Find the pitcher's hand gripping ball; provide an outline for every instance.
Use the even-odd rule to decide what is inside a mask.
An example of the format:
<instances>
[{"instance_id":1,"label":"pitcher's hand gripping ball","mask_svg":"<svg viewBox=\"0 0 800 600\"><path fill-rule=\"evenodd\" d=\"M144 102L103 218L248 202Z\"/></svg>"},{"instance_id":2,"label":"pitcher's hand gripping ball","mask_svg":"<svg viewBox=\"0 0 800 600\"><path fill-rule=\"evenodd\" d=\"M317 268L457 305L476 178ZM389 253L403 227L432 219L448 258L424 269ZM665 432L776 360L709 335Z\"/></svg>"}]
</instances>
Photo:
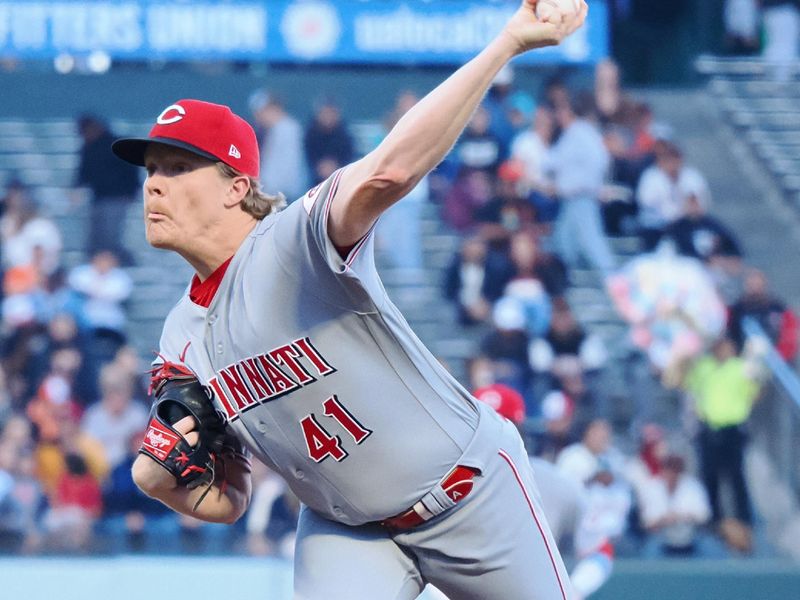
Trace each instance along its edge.
<instances>
[{"instance_id":1,"label":"pitcher's hand gripping ball","mask_svg":"<svg viewBox=\"0 0 800 600\"><path fill-rule=\"evenodd\" d=\"M535 8L535 14L537 19L541 21L552 21L556 20L560 21L562 16L577 14L580 10L581 6L580 0L537 0Z\"/></svg>"}]
</instances>

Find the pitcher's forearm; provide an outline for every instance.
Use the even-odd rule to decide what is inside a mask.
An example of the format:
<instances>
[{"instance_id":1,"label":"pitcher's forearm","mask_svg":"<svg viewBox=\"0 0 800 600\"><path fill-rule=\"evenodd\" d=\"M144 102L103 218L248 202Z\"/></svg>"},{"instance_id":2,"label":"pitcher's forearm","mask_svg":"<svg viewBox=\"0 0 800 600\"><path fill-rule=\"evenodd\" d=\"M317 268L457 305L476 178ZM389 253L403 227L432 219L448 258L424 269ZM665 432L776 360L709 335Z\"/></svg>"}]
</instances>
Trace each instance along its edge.
<instances>
[{"instance_id":1,"label":"pitcher's forearm","mask_svg":"<svg viewBox=\"0 0 800 600\"><path fill-rule=\"evenodd\" d=\"M244 513L249 503L251 488L249 460L243 457L226 460L224 469L218 468L213 484L191 489L176 485L175 480L158 463L141 454L133 465L133 479L137 486L147 495L161 502L176 512L209 522L226 523L233 523Z\"/></svg>"}]
</instances>

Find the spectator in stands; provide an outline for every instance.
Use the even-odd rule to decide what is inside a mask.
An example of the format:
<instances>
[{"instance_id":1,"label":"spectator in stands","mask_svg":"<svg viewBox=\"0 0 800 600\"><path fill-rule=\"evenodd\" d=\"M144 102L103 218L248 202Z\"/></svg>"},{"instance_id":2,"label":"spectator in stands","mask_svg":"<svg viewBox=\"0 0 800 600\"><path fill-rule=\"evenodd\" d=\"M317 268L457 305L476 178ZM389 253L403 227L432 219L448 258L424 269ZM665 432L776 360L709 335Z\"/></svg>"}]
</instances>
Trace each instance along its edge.
<instances>
[{"instance_id":1,"label":"spectator in stands","mask_svg":"<svg viewBox=\"0 0 800 600\"><path fill-rule=\"evenodd\" d=\"M518 301L525 315L525 330L530 338L542 335L549 328L552 310L551 301L540 280L532 276L527 276L512 280L506 286L502 299L509 298Z\"/></svg>"},{"instance_id":2,"label":"spectator in stands","mask_svg":"<svg viewBox=\"0 0 800 600\"><path fill-rule=\"evenodd\" d=\"M493 307L492 316L493 329L486 335L481 344L481 354L491 361L494 378L494 383L501 383L509 386L524 394L529 384L529 369L527 359L527 348L529 340L526 330L526 320L525 309L521 302L514 298L506 297L499 300Z\"/></svg>"},{"instance_id":3,"label":"spectator in stands","mask_svg":"<svg viewBox=\"0 0 800 600\"><path fill-rule=\"evenodd\" d=\"M584 432L581 442L568 446L557 456L556 465L560 472L586 488L586 505L581 530L586 539L608 540L614 542L624 534L628 525L628 516L632 503L630 488L620 474L620 468L624 461L624 455L612 445L610 423L600 418L589 423ZM592 547L596 544L585 544Z\"/></svg>"},{"instance_id":4,"label":"spectator in stands","mask_svg":"<svg viewBox=\"0 0 800 600\"><path fill-rule=\"evenodd\" d=\"M354 142L346 124L342 119L340 107L332 98L325 98L317 103L312 121L306 129L304 139L305 154L308 167L314 184L324 181L338 169L352 162L354 155Z\"/></svg>"},{"instance_id":5,"label":"spectator in stands","mask_svg":"<svg viewBox=\"0 0 800 600\"><path fill-rule=\"evenodd\" d=\"M484 238L492 240L495 247L505 247L509 236L519 231L535 231L537 219L535 206L523 194L522 182L523 174L523 166L519 162L508 160L501 164L498 170L494 197L486 204L476 209L474 213L474 220L480 224L480 230Z\"/></svg>"},{"instance_id":6,"label":"spectator in stands","mask_svg":"<svg viewBox=\"0 0 800 600\"><path fill-rule=\"evenodd\" d=\"M34 462L29 444L18 445L9 440L0 441L0 554L20 555L29 553L38 549L41 536L39 521L47 506L47 501L40 484L35 477Z\"/></svg>"},{"instance_id":7,"label":"spectator in stands","mask_svg":"<svg viewBox=\"0 0 800 600\"><path fill-rule=\"evenodd\" d=\"M581 430L591 421L601 418L610 419L612 415L605 388L601 383L602 372L586 373L583 368L579 358L571 355L563 355L554 361L550 371L551 381L555 388L565 393L573 403L575 410L574 420L576 429ZM537 380L538 387L534 387L534 392L538 394L535 398L541 398L548 388Z\"/></svg>"},{"instance_id":8,"label":"spectator in stands","mask_svg":"<svg viewBox=\"0 0 800 600\"><path fill-rule=\"evenodd\" d=\"M711 518L711 509L706 491L700 481L694 475L687 473L684 457L674 454L664 457L661 473L647 481L639 495L641 526L651 535L643 554L648 557L675 556L700 556L708 554L708 541L700 529Z\"/></svg>"},{"instance_id":9,"label":"spectator in stands","mask_svg":"<svg viewBox=\"0 0 800 600\"><path fill-rule=\"evenodd\" d=\"M83 358L75 348L66 347L55 350L50 357L50 368L39 386L35 397L31 399L26 408L28 416L37 429L37 438L44 443L56 443L61 439L65 424L77 420L81 415L82 407L74 392L74 379Z\"/></svg>"},{"instance_id":10,"label":"spectator in stands","mask_svg":"<svg viewBox=\"0 0 800 600\"><path fill-rule=\"evenodd\" d=\"M111 364L127 375L132 383L133 397L138 400L144 400L148 398L149 394L148 390L150 383L150 377L143 365L140 356L134 347L129 344L120 348L117 352Z\"/></svg>"},{"instance_id":11,"label":"spectator in stands","mask_svg":"<svg viewBox=\"0 0 800 600\"><path fill-rule=\"evenodd\" d=\"M765 42L763 50L763 58L774 66L774 78L780 82L786 82L791 78L793 66L800 58L800 8L795 0L761 0Z\"/></svg>"},{"instance_id":12,"label":"spectator in stands","mask_svg":"<svg viewBox=\"0 0 800 600\"><path fill-rule=\"evenodd\" d=\"M650 162L654 157L655 144L660 133L664 131L666 126L655 122L652 107L647 103L641 102L635 104L632 109L633 126L632 127L632 141L628 158L641 163Z\"/></svg>"},{"instance_id":13,"label":"spectator in stands","mask_svg":"<svg viewBox=\"0 0 800 600\"><path fill-rule=\"evenodd\" d=\"M661 475L664 461L669 453L669 449L663 428L658 424L650 422L643 425L639 434L639 445L638 454L630 459L625 466L625 476L632 487L639 506L641 506L642 498L645 489L650 483L652 479Z\"/></svg>"},{"instance_id":14,"label":"spectator in stands","mask_svg":"<svg viewBox=\"0 0 800 600\"><path fill-rule=\"evenodd\" d=\"M624 456L612 443L612 430L608 421L604 419L595 419L588 423L584 430L581 441L567 447L557 456L556 465L560 470L582 484L590 482L595 475L602 471L609 470L613 473L621 473L624 465Z\"/></svg>"},{"instance_id":15,"label":"spectator in stands","mask_svg":"<svg viewBox=\"0 0 800 600\"><path fill-rule=\"evenodd\" d=\"M110 537L110 544L126 551L142 549L148 538L153 541L152 551L165 551L165 538L176 535L178 527L176 515L167 507L161 503L148 497L134 484L131 474L132 465L138 455L138 450L141 446L143 429L124 438L125 454L112 470L102 488L103 517L99 529L100 533Z\"/></svg>"},{"instance_id":16,"label":"spectator in stands","mask_svg":"<svg viewBox=\"0 0 800 600\"><path fill-rule=\"evenodd\" d=\"M92 527L101 514L102 508L102 494L98 482L90 473L83 457L78 454L68 453L64 456L66 468L57 481L55 491L51 498L50 508L44 517L44 526L52 546L70 550L87 550L91 539Z\"/></svg>"},{"instance_id":17,"label":"spectator in stands","mask_svg":"<svg viewBox=\"0 0 800 600\"><path fill-rule=\"evenodd\" d=\"M465 130L446 161L453 163L451 171L458 174L466 169L483 171L490 175L494 174L506 155L503 142L491 129L491 115L485 107L479 107L473 115Z\"/></svg>"},{"instance_id":18,"label":"spectator in stands","mask_svg":"<svg viewBox=\"0 0 800 600\"><path fill-rule=\"evenodd\" d=\"M463 239L460 249L453 257L445 273L444 290L445 297L457 305L459 322L464 325L472 325L484 322L491 312L491 301L502 293L502 287L495 293L490 287L489 272L498 270L498 268L492 269L491 264L502 260L496 254L489 251L487 245L482 238L474 236Z\"/></svg>"},{"instance_id":19,"label":"spectator in stands","mask_svg":"<svg viewBox=\"0 0 800 600\"><path fill-rule=\"evenodd\" d=\"M66 415L61 420L57 438L49 441L40 438L35 449L36 471L51 501L57 490L58 483L67 471L68 466L66 460L67 455L72 454L80 456L87 466L89 472L96 481L103 482L109 473L109 467L104 446L80 428L79 423L79 418Z\"/></svg>"},{"instance_id":20,"label":"spectator in stands","mask_svg":"<svg viewBox=\"0 0 800 600\"><path fill-rule=\"evenodd\" d=\"M53 274L46 278L43 288L43 293L44 309L48 319L52 320L56 316L60 314L70 314L75 320L80 320L82 325L82 312L83 308L81 300L75 292L69 285L67 280L68 276L68 272L63 268L59 268Z\"/></svg>"},{"instance_id":21,"label":"spectator in stands","mask_svg":"<svg viewBox=\"0 0 800 600\"><path fill-rule=\"evenodd\" d=\"M551 296L562 294L566 286L566 272L562 263L551 255L541 252L536 238L527 231L519 231L512 236L507 260L499 260L487 266L484 291L489 299L496 300L495 291L500 289L505 297L515 298L524 310L527 333L531 336L541 336L550 325L551 307Z\"/></svg>"},{"instance_id":22,"label":"spectator in stands","mask_svg":"<svg viewBox=\"0 0 800 600\"><path fill-rule=\"evenodd\" d=\"M516 279L534 279L540 282L548 295L552 298L559 298L563 296L569 285L568 275L566 267L559 257L542 250L539 239L527 231L520 231L511 236L509 246L507 261L491 265L495 270L486 274L493 283L492 289L502 290L511 282ZM488 297L494 301L497 297L490 293Z\"/></svg>"},{"instance_id":23,"label":"spectator in stands","mask_svg":"<svg viewBox=\"0 0 800 600\"><path fill-rule=\"evenodd\" d=\"M749 532L737 548L749 552L751 545L749 530L754 520L744 472L744 454L747 437L744 429L759 392L759 383L751 373L746 362L736 354L736 346L730 338L723 336L714 345L713 352L699 359L688 374L685 383L686 388L692 398L700 424L699 439L699 451L703 480L709 495L712 508L712 520L714 524L720 526L724 536L729 527L723 521L731 520ZM719 490L721 481L729 482L733 493L735 509L734 516L724 520Z\"/></svg>"},{"instance_id":24,"label":"spectator in stands","mask_svg":"<svg viewBox=\"0 0 800 600\"><path fill-rule=\"evenodd\" d=\"M2 264L5 269L36 264L46 277L54 273L60 264L62 244L60 232L53 222L40 214L35 202L30 194L30 190L18 181L12 181L8 187L4 201L4 211L0 221L0 236ZM37 251L41 255L36 257Z\"/></svg>"},{"instance_id":25,"label":"spectator in stands","mask_svg":"<svg viewBox=\"0 0 800 600\"><path fill-rule=\"evenodd\" d=\"M447 191L442 204L442 217L445 223L457 231L464 232L472 229L475 224L475 212L491 200L493 192L493 174L482 169L465 169L460 172L451 188Z\"/></svg>"},{"instance_id":26,"label":"spectator in stands","mask_svg":"<svg viewBox=\"0 0 800 600\"><path fill-rule=\"evenodd\" d=\"M63 312L54 315L46 326L36 330L28 337L20 337L13 354L6 359L8 367L15 378L20 394L19 399L26 403L31 396L38 394L40 384L53 370L53 356L60 352L59 365L70 367L69 380L73 396L81 405L95 397L94 368L86 358L85 344L74 318L71 314Z\"/></svg>"},{"instance_id":27,"label":"spectator in stands","mask_svg":"<svg viewBox=\"0 0 800 600\"><path fill-rule=\"evenodd\" d=\"M88 408L83 417L82 428L90 436L102 443L106 451L106 459L112 469L124 459L127 453L126 445L131 436L144 430L148 420L148 410L132 396L133 388L130 375L113 363L109 363L100 370L100 386L101 396L99 401Z\"/></svg>"},{"instance_id":28,"label":"spectator in stands","mask_svg":"<svg viewBox=\"0 0 800 600\"><path fill-rule=\"evenodd\" d=\"M708 263L716 259L732 259L737 263L742 255L739 243L731 231L718 219L708 214L708 195L691 192L686 194L683 215L668 226L664 232L664 236L673 241L679 254L696 258Z\"/></svg>"},{"instance_id":29,"label":"spectator in stands","mask_svg":"<svg viewBox=\"0 0 800 600\"><path fill-rule=\"evenodd\" d=\"M684 165L683 154L679 147L673 143L665 140L659 140L655 145L654 150L656 163L643 172L636 191L636 198L639 209L639 220L643 249L650 252L654 249L666 229L683 215L689 195L694 195L702 206L710 206L710 192L704 176L697 170L692 167Z\"/></svg>"},{"instance_id":30,"label":"spectator in stands","mask_svg":"<svg viewBox=\"0 0 800 600\"><path fill-rule=\"evenodd\" d=\"M553 197L554 191L552 184L548 178L545 170L548 163L548 155L555 135L555 122L552 110L546 106L539 106L536 111L531 126L517 135L514 139L511 148L511 158L523 164L523 177L521 182L525 191L529 196L537 210L537 219L543 222L552 222L556 217L558 210L558 205Z\"/></svg>"},{"instance_id":31,"label":"spectator in stands","mask_svg":"<svg viewBox=\"0 0 800 600\"><path fill-rule=\"evenodd\" d=\"M644 103L636 103L631 105L630 113L627 117L629 122L619 123L613 123L606 126L603 132L606 146L612 156L611 180L617 184L623 185L631 189L635 189L643 172L653 162L656 139L656 126L653 121L653 114L650 106Z\"/></svg>"},{"instance_id":32,"label":"spectator in stands","mask_svg":"<svg viewBox=\"0 0 800 600\"><path fill-rule=\"evenodd\" d=\"M546 81L544 87L543 96L549 109L554 112L559 108L567 105L571 102L570 97L570 91L565 81L559 76L554 76ZM557 122L557 133L556 137L561 134L560 127Z\"/></svg>"},{"instance_id":33,"label":"spectator in stands","mask_svg":"<svg viewBox=\"0 0 800 600\"><path fill-rule=\"evenodd\" d=\"M30 422L23 414L15 412L11 412L0 428L0 446L10 447L15 453L26 449L29 450L33 447L33 437L32 426Z\"/></svg>"},{"instance_id":34,"label":"spectator in stands","mask_svg":"<svg viewBox=\"0 0 800 600\"><path fill-rule=\"evenodd\" d=\"M731 308L729 315L729 331L740 352L744 347L746 337L742 325L745 318L752 318L761 326L780 354L785 360L792 362L796 359L798 351L798 331L799 327L797 315L780 300L771 293L766 276L762 271L752 268L746 272L743 294Z\"/></svg>"},{"instance_id":35,"label":"spectator in stands","mask_svg":"<svg viewBox=\"0 0 800 600\"><path fill-rule=\"evenodd\" d=\"M539 392L536 397L542 397L545 391L558 387L558 374L566 356L577 360L581 378L586 378L589 387L595 387L607 358L607 350L601 338L584 330L575 318L567 302L561 298L554 302L549 329L540 337L535 338L530 344L528 354L530 363Z\"/></svg>"},{"instance_id":36,"label":"spectator in stands","mask_svg":"<svg viewBox=\"0 0 800 600\"><path fill-rule=\"evenodd\" d=\"M125 329L127 322L126 312L122 305L129 297L133 288L133 283L129 275L119 266L117 257L111 251L101 251L92 256L91 262L76 267L70 272L68 280L70 286L83 300L82 313L91 336L91 346L93 360L103 363L111 360L116 352L126 341Z\"/></svg>"},{"instance_id":37,"label":"spectator in stands","mask_svg":"<svg viewBox=\"0 0 800 600\"><path fill-rule=\"evenodd\" d=\"M297 120L288 113L281 99L263 90L259 90L250 96L249 105L254 118L257 134L259 134L261 163L260 175L262 188L269 193L282 193L290 203L300 197L308 189L303 146L303 130Z\"/></svg>"},{"instance_id":38,"label":"spectator in stands","mask_svg":"<svg viewBox=\"0 0 800 600\"><path fill-rule=\"evenodd\" d=\"M79 117L77 121L78 132L83 141L80 153L79 165L75 180L75 189L88 189L90 196L90 230L88 244L88 252L93 254L101 250L110 250L122 259L125 264L132 264L132 257L123 244L127 210L140 194L140 184L138 170L130 164L122 164L115 158L110 149L112 143L117 137L103 120L94 115L86 114Z\"/></svg>"},{"instance_id":39,"label":"spectator in stands","mask_svg":"<svg viewBox=\"0 0 800 600\"><path fill-rule=\"evenodd\" d=\"M14 266L5 271L2 284L3 297L2 304L2 322L7 331L11 331L29 328L34 328L45 323L48 317L45 284L46 278L43 265L44 253L41 246L35 246L32 250L32 260L30 264Z\"/></svg>"},{"instance_id":40,"label":"spectator in stands","mask_svg":"<svg viewBox=\"0 0 800 600\"><path fill-rule=\"evenodd\" d=\"M725 44L728 51L734 54L752 54L758 51L759 47L760 22L759 5L759 0L726 0L724 8Z\"/></svg>"},{"instance_id":41,"label":"spectator in stands","mask_svg":"<svg viewBox=\"0 0 800 600\"><path fill-rule=\"evenodd\" d=\"M554 464L557 458L566 447L570 446L578 441L575 423L575 406L570 397L560 390L554 390L545 395L542 400L540 410L543 422L543 429L534 433L534 454Z\"/></svg>"},{"instance_id":42,"label":"spectator in stands","mask_svg":"<svg viewBox=\"0 0 800 600\"><path fill-rule=\"evenodd\" d=\"M555 242L561 256L568 265L575 266L581 257L604 275L608 275L614 268L615 262L602 227L599 199L610 162L609 155L597 126L588 120L591 111L590 98L580 97L563 104L555 110L557 121L562 130L561 136L552 148L550 166L556 192L561 204L554 231Z\"/></svg>"}]
</instances>

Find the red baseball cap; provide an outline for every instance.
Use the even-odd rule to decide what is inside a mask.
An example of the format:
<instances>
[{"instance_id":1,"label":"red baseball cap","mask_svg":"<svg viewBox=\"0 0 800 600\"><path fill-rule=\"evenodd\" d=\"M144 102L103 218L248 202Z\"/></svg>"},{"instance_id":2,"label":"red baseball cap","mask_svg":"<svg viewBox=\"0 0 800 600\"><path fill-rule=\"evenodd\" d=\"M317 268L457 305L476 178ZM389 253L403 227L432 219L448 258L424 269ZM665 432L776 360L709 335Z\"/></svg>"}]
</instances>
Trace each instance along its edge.
<instances>
[{"instance_id":1,"label":"red baseball cap","mask_svg":"<svg viewBox=\"0 0 800 600\"><path fill-rule=\"evenodd\" d=\"M147 138L126 138L116 140L112 145L112 151L120 158L135 165L144 166L144 152L150 143L159 143L187 150L216 162L220 161L253 178L258 178L260 164L259 151L255 133L249 123L234 113L226 106L193 99L182 99L165 108L158 117Z\"/></svg>"},{"instance_id":2,"label":"red baseball cap","mask_svg":"<svg viewBox=\"0 0 800 600\"><path fill-rule=\"evenodd\" d=\"M497 413L518 425L522 424L526 417L526 410L524 400L521 394L512 388L502 384L495 384L476 389L473 394L477 399L487 404L496 410Z\"/></svg>"}]
</instances>

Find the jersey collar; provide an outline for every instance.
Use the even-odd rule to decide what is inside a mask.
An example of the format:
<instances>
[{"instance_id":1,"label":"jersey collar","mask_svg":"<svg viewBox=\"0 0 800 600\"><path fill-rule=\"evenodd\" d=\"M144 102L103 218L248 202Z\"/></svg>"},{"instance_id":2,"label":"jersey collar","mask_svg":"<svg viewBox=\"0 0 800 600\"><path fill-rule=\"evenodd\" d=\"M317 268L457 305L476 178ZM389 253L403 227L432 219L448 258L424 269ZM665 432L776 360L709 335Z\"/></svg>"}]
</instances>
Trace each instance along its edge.
<instances>
[{"instance_id":1,"label":"jersey collar","mask_svg":"<svg viewBox=\"0 0 800 600\"><path fill-rule=\"evenodd\" d=\"M230 257L213 272L205 281L201 282L197 274L193 276L191 283L189 295L190 300L195 304L205 308L209 307L220 285L233 257Z\"/></svg>"}]
</instances>

